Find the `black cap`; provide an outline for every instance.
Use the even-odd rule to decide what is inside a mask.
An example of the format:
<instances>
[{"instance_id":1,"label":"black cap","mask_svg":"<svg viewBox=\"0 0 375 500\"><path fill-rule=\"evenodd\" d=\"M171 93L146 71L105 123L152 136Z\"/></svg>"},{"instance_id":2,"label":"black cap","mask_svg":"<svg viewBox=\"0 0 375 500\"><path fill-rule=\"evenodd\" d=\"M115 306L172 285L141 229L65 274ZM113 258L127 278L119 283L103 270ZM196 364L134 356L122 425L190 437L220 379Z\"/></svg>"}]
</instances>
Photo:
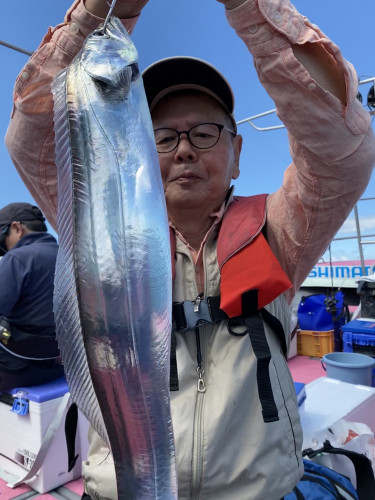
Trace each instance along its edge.
<instances>
[{"instance_id":1,"label":"black cap","mask_svg":"<svg viewBox=\"0 0 375 500\"><path fill-rule=\"evenodd\" d=\"M234 97L233 92L228 82L225 78L215 67L203 60L196 58L184 56L179 56L162 59L156 62L147 67L142 73L144 85L150 111L152 112L157 103L166 95L177 90L187 90L191 89L200 91L206 93L218 101L225 108L235 125L233 114L234 108Z\"/></svg>"},{"instance_id":2,"label":"black cap","mask_svg":"<svg viewBox=\"0 0 375 500\"><path fill-rule=\"evenodd\" d=\"M28 203L16 202L7 205L0 210L0 228L5 226L15 221L25 222L34 220L45 221L45 219L42 213L39 208Z\"/></svg>"}]
</instances>

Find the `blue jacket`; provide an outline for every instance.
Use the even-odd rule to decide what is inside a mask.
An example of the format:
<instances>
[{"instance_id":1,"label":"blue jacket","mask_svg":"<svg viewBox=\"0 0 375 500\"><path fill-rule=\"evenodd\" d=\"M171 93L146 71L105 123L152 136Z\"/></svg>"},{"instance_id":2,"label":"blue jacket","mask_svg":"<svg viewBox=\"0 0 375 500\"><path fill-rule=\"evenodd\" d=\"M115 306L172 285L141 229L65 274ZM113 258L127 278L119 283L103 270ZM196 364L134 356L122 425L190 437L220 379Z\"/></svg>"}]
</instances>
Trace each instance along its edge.
<instances>
[{"instance_id":1,"label":"blue jacket","mask_svg":"<svg viewBox=\"0 0 375 500\"><path fill-rule=\"evenodd\" d=\"M58 245L54 237L47 233L38 232L29 234L21 238L19 242L0 259L0 314L8 320L10 324L15 326L28 333L46 335L54 334L55 326L53 311L53 295L54 277Z\"/></svg>"}]
</instances>

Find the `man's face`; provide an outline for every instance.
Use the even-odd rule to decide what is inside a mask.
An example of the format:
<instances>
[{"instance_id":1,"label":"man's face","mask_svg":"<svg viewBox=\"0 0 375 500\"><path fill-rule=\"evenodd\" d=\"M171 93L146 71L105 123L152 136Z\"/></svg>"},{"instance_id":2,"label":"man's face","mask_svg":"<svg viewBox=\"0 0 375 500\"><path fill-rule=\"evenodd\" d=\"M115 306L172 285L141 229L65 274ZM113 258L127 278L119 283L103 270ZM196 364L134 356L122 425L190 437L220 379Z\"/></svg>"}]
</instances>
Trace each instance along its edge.
<instances>
[{"instance_id":1,"label":"man's face","mask_svg":"<svg viewBox=\"0 0 375 500\"><path fill-rule=\"evenodd\" d=\"M18 222L14 221L9 225L4 227L2 232L3 232L2 246L8 251L12 249L18 242L24 234L23 225Z\"/></svg>"},{"instance_id":2,"label":"man's face","mask_svg":"<svg viewBox=\"0 0 375 500\"><path fill-rule=\"evenodd\" d=\"M11 226L6 225L2 225L0 228L0 256L2 256L7 252L6 239L6 235L8 234L9 228Z\"/></svg>"},{"instance_id":3,"label":"man's face","mask_svg":"<svg viewBox=\"0 0 375 500\"><path fill-rule=\"evenodd\" d=\"M201 209L202 213L217 210L225 199L232 179L236 179L239 174L239 159L242 142L241 136L233 137L231 133L224 129L217 144L209 149L197 149L189 143L186 134L182 135L178 147L169 153L159 153L161 173L168 210ZM158 103L152 114L153 124L154 129L163 128L170 128L180 131L186 131L198 124L210 122L220 124L231 129L230 121L221 107L213 98L202 93L189 93L168 96Z\"/></svg>"}]
</instances>

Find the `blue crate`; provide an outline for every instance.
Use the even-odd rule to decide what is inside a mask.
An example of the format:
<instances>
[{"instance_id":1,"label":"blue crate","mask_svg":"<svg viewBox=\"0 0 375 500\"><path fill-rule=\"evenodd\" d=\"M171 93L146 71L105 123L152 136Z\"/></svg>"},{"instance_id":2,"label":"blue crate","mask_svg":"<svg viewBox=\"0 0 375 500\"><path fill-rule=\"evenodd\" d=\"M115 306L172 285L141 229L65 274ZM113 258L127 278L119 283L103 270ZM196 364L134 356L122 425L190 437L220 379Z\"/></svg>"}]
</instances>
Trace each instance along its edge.
<instances>
[{"instance_id":1,"label":"blue crate","mask_svg":"<svg viewBox=\"0 0 375 500\"><path fill-rule=\"evenodd\" d=\"M375 321L370 321L354 320L341 327L343 344L343 352L357 352L375 357Z\"/></svg>"},{"instance_id":2,"label":"blue crate","mask_svg":"<svg viewBox=\"0 0 375 500\"><path fill-rule=\"evenodd\" d=\"M375 336L375 320L368 320L356 319L347 323L340 328L344 332L352 332L366 334Z\"/></svg>"},{"instance_id":3,"label":"blue crate","mask_svg":"<svg viewBox=\"0 0 375 500\"><path fill-rule=\"evenodd\" d=\"M343 332L342 338L343 346L343 352L351 352L363 354L375 357L375 336L366 335L353 332ZM375 387L375 367L372 373L372 386Z\"/></svg>"},{"instance_id":4,"label":"blue crate","mask_svg":"<svg viewBox=\"0 0 375 500\"><path fill-rule=\"evenodd\" d=\"M343 332L342 338L343 342L343 352L354 352L363 354L375 357L375 335L373 336L352 332Z\"/></svg>"}]
</instances>

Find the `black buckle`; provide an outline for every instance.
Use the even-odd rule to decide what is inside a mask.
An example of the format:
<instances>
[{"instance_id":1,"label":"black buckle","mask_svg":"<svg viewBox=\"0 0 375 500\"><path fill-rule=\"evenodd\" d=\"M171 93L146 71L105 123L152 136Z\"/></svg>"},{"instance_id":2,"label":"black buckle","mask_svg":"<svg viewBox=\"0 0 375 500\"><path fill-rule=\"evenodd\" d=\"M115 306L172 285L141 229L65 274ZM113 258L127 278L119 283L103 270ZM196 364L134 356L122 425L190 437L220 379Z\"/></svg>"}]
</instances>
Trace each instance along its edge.
<instances>
[{"instance_id":1,"label":"black buckle","mask_svg":"<svg viewBox=\"0 0 375 500\"><path fill-rule=\"evenodd\" d=\"M175 327L177 331L182 332L190 330L194 330L197 325L205 323L215 323L227 318L226 313L220 309L220 296L210 297L203 299L199 295L194 301L174 302L172 310L173 314L173 319L175 323Z\"/></svg>"}]
</instances>

